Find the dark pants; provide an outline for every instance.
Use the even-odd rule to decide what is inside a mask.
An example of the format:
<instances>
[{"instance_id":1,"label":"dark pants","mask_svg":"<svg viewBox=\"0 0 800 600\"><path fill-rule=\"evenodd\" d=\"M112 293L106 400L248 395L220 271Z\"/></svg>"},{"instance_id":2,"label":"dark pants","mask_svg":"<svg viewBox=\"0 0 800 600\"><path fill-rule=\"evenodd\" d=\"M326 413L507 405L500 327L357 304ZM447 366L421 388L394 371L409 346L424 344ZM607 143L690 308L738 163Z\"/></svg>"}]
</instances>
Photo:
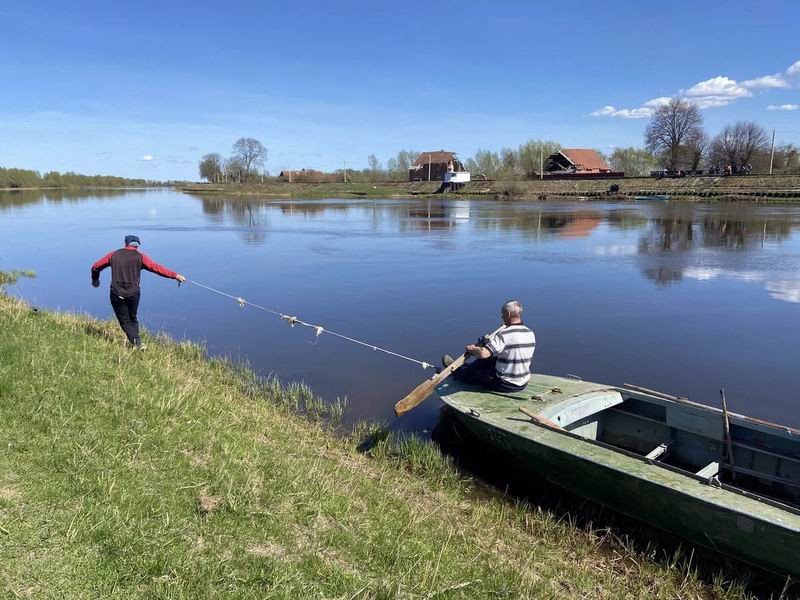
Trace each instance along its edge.
<instances>
[{"instance_id":1,"label":"dark pants","mask_svg":"<svg viewBox=\"0 0 800 600\"><path fill-rule=\"evenodd\" d=\"M453 376L460 381L473 385L485 387L496 391L505 392L514 392L523 390L526 386L519 386L507 383L498 377L496 373L496 357L482 359L477 359L470 363L464 365L453 372Z\"/></svg>"},{"instance_id":2,"label":"dark pants","mask_svg":"<svg viewBox=\"0 0 800 600\"><path fill-rule=\"evenodd\" d=\"M137 314L140 297L139 291L133 296L126 298L120 297L112 291L110 295L110 301L121 328L125 333L130 343L138 346L140 343L139 324L137 318Z\"/></svg>"}]
</instances>

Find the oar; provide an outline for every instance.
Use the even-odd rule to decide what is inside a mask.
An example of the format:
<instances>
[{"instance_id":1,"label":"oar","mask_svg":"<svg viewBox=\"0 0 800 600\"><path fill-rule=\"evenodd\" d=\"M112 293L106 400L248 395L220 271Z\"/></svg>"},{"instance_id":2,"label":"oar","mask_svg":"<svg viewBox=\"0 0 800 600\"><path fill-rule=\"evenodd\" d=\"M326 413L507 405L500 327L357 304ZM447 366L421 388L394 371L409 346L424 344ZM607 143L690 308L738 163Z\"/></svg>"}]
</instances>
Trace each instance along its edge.
<instances>
[{"instance_id":1,"label":"oar","mask_svg":"<svg viewBox=\"0 0 800 600\"><path fill-rule=\"evenodd\" d=\"M462 366L467 357L467 353L464 353L432 378L420 384L410 394L395 404L395 412L397 416L401 416L418 405L428 397L442 381L446 379L457 369ZM493 336L506 326L502 325L493 332L487 337ZM483 341L479 345L483 346Z\"/></svg>"}]
</instances>

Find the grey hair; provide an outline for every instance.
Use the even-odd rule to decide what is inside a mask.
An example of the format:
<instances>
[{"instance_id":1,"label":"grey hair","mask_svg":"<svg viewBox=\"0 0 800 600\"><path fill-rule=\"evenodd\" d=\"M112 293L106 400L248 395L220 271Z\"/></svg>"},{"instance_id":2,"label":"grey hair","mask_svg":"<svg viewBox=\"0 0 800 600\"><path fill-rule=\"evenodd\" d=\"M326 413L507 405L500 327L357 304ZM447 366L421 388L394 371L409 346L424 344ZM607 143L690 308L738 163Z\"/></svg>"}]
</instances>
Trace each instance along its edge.
<instances>
[{"instance_id":1,"label":"grey hair","mask_svg":"<svg viewBox=\"0 0 800 600\"><path fill-rule=\"evenodd\" d=\"M507 314L511 316L521 316L523 309L522 305L519 301L515 300L509 300L503 304L502 309L503 314Z\"/></svg>"}]
</instances>

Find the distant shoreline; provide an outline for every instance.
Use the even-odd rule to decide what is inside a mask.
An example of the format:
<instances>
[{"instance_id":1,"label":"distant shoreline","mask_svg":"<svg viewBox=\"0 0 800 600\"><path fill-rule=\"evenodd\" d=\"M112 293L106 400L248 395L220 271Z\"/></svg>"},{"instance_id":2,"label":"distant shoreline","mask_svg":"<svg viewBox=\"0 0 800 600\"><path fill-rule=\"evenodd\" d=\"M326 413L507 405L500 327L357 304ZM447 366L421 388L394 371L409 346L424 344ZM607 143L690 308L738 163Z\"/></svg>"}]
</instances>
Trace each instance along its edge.
<instances>
[{"instance_id":1,"label":"distant shoreline","mask_svg":"<svg viewBox=\"0 0 800 600\"><path fill-rule=\"evenodd\" d=\"M435 197L443 198L488 197L494 199L525 200L555 200L559 199L633 201L638 196L668 195L671 199L689 201L740 201L778 203L800 203L800 175L758 176L694 177L671 179L640 178L565 180L505 180L471 181L455 192L437 193L441 182L404 182L312 183L276 181L261 183L245 183L213 184L201 183L176 186L178 190L188 194L257 196L273 198L312 197L394 198Z\"/></svg>"}]
</instances>

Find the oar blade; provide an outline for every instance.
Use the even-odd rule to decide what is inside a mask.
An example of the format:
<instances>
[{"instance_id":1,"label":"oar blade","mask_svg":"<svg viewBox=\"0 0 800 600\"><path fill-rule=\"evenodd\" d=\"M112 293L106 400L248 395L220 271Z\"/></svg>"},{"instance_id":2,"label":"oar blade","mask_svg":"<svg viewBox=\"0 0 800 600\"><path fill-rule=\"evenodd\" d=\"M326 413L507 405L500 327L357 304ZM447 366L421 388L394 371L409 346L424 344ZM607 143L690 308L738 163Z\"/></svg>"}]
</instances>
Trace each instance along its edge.
<instances>
[{"instance_id":1,"label":"oar blade","mask_svg":"<svg viewBox=\"0 0 800 600\"><path fill-rule=\"evenodd\" d=\"M395 404L395 414L399 417L414 408L432 394L437 384L436 378L424 382L419 385L410 393L404 398Z\"/></svg>"},{"instance_id":2,"label":"oar blade","mask_svg":"<svg viewBox=\"0 0 800 600\"><path fill-rule=\"evenodd\" d=\"M432 394L437 386L446 379L457 369L464 363L465 357L462 355L442 371L432 378L420 384L409 394L395 405L395 412L398 417L414 408Z\"/></svg>"}]
</instances>

